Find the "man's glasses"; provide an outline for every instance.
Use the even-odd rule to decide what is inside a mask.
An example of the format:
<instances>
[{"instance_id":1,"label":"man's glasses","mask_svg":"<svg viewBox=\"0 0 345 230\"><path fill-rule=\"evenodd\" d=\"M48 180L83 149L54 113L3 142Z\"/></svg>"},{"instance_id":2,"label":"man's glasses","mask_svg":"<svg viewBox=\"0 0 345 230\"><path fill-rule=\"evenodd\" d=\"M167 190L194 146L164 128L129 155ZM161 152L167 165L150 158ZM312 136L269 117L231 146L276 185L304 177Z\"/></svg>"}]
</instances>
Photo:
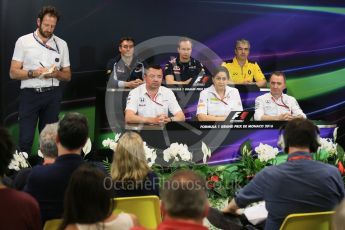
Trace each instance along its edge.
<instances>
[{"instance_id":1,"label":"man's glasses","mask_svg":"<svg viewBox=\"0 0 345 230\"><path fill-rule=\"evenodd\" d=\"M133 45L121 45L122 48L127 49L131 49L135 46Z\"/></svg>"}]
</instances>

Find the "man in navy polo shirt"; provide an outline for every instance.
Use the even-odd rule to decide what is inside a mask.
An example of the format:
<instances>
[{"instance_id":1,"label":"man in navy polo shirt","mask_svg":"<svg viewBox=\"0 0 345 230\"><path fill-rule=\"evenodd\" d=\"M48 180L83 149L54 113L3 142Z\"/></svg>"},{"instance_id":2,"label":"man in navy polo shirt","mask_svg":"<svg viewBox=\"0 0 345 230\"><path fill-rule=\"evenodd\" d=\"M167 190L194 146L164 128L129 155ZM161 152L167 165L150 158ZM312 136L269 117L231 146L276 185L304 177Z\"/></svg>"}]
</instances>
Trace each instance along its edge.
<instances>
[{"instance_id":1,"label":"man in navy polo shirt","mask_svg":"<svg viewBox=\"0 0 345 230\"><path fill-rule=\"evenodd\" d=\"M288 122L281 137L282 148L288 153L288 161L277 166L267 167L256 175L253 180L238 192L223 212L237 214L239 208L243 208L252 203L264 200L268 211L268 216L266 222L265 229L278 229L287 215L294 213L317 212L332 210L344 197L344 184L341 176L337 168L333 166L312 159L312 153L317 151L319 134L318 128L311 122L303 118L297 118Z\"/></svg>"},{"instance_id":2,"label":"man in navy polo shirt","mask_svg":"<svg viewBox=\"0 0 345 230\"><path fill-rule=\"evenodd\" d=\"M193 45L191 40L187 38L181 38L178 45L178 57L172 59L165 65L164 74L167 85L186 85L194 83L200 83L209 78L203 79L205 74L209 76L209 72L204 69L204 67L201 62L191 57L192 51L192 47ZM200 79L197 78L200 76Z\"/></svg>"}]
</instances>

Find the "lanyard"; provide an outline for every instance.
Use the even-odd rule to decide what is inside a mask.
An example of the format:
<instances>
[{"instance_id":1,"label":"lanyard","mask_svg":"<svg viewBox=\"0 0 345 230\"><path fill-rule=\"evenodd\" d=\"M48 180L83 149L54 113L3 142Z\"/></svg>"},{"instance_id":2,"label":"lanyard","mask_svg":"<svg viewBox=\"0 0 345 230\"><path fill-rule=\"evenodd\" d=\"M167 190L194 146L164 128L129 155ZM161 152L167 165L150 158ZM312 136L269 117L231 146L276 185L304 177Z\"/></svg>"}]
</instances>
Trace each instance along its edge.
<instances>
[{"instance_id":1,"label":"lanyard","mask_svg":"<svg viewBox=\"0 0 345 230\"><path fill-rule=\"evenodd\" d=\"M228 103L224 101L225 96L223 99L218 98L216 94L212 92L211 92L214 96L216 98L220 101L226 105L228 105Z\"/></svg>"},{"instance_id":2,"label":"lanyard","mask_svg":"<svg viewBox=\"0 0 345 230\"><path fill-rule=\"evenodd\" d=\"M152 99L148 93L146 91L146 94L150 99L152 101L156 104L162 106L164 105L156 101L156 98L158 94L158 91L157 93L153 99Z\"/></svg>"},{"instance_id":3,"label":"lanyard","mask_svg":"<svg viewBox=\"0 0 345 230\"><path fill-rule=\"evenodd\" d=\"M33 32L33 36L38 43L49 50L56 52L59 54L60 54L59 48L55 39L56 38L53 38L54 44L55 42L56 49L53 48L43 43L36 37L35 32Z\"/></svg>"},{"instance_id":4,"label":"lanyard","mask_svg":"<svg viewBox=\"0 0 345 230\"><path fill-rule=\"evenodd\" d=\"M312 160L311 156L294 156L290 158L288 158L288 161L293 161L305 159L303 160Z\"/></svg>"},{"instance_id":5,"label":"lanyard","mask_svg":"<svg viewBox=\"0 0 345 230\"><path fill-rule=\"evenodd\" d=\"M278 103L277 102L272 95L271 98L276 105L286 108L290 111L290 108L284 103L283 98L281 95L281 100L282 104Z\"/></svg>"}]
</instances>

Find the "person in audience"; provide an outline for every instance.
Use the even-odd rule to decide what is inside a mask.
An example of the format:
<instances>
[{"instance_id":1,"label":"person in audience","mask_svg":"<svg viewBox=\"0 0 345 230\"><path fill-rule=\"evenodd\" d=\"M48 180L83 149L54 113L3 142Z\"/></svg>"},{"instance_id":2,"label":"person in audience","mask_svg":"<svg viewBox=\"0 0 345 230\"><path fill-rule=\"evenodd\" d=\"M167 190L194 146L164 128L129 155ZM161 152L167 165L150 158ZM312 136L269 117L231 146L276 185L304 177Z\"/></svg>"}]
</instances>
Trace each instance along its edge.
<instances>
[{"instance_id":1,"label":"person in audience","mask_svg":"<svg viewBox=\"0 0 345 230\"><path fill-rule=\"evenodd\" d=\"M80 157L82 147L84 146L88 137L88 123L86 117L78 113L67 113L60 121L58 125L58 131L56 139L56 143L58 151L58 156L53 164L42 166L41 165L33 167L27 181L27 184L23 190L35 197L39 203L41 210L42 222L51 219L62 218L64 193L71 175L75 169L77 169L83 162L81 155Z\"/></svg>"},{"instance_id":2,"label":"person in audience","mask_svg":"<svg viewBox=\"0 0 345 230\"><path fill-rule=\"evenodd\" d=\"M179 105L173 92L169 89L165 87L161 86L163 76L162 69L157 65L153 65L146 68L144 79L145 83L135 89L131 90L128 96L127 101L127 105L125 111L125 119L126 123L137 123L160 124L164 124L171 121L184 121L185 117L183 112ZM173 115L169 117L169 113Z\"/></svg>"},{"instance_id":3,"label":"person in audience","mask_svg":"<svg viewBox=\"0 0 345 230\"><path fill-rule=\"evenodd\" d=\"M64 206L63 221L61 229L69 230L98 229L108 230L112 229L117 230L127 230L138 224L137 218L133 215L124 213L120 213L119 215L113 213L115 206L115 204L110 191L105 188L110 185L104 184L110 182L106 178L106 174L103 172L96 166L90 163L88 163L81 166L76 170L74 171L72 175L65 193Z\"/></svg>"},{"instance_id":4,"label":"person in audience","mask_svg":"<svg viewBox=\"0 0 345 230\"><path fill-rule=\"evenodd\" d=\"M332 224L333 230L344 230L345 228L345 199L343 199L343 200L335 209L335 214L333 216L332 220Z\"/></svg>"},{"instance_id":5,"label":"person in audience","mask_svg":"<svg viewBox=\"0 0 345 230\"><path fill-rule=\"evenodd\" d=\"M216 69L215 73L212 78L213 83L210 87L205 89L201 91L197 108L197 117L199 121L223 121L227 118L228 114L232 111L243 111L242 103L239 92L236 88L234 88L227 86L229 75L228 70L224 67L221 66Z\"/></svg>"},{"instance_id":6,"label":"person in audience","mask_svg":"<svg viewBox=\"0 0 345 230\"><path fill-rule=\"evenodd\" d=\"M56 123L52 123L54 124L47 124L43 130L41 131L39 140L40 150L43 156L43 165L48 165L54 163L58 155L58 152L57 147L55 141L56 140L58 124ZM16 176L13 183L13 187L17 189L18 190L23 190L26 183L28 177L31 171L31 168L27 168L20 170Z\"/></svg>"},{"instance_id":7,"label":"person in audience","mask_svg":"<svg viewBox=\"0 0 345 230\"><path fill-rule=\"evenodd\" d=\"M207 215L209 207L207 196L206 183L205 179L193 171L187 170L181 170L173 174L164 184L161 193L161 207L164 218L162 223L158 226L158 230L168 229L172 230L197 229L203 230L208 228L203 226L203 220Z\"/></svg>"},{"instance_id":8,"label":"person in audience","mask_svg":"<svg viewBox=\"0 0 345 230\"><path fill-rule=\"evenodd\" d=\"M127 132L122 135L118 142L115 150L111 167L111 175L113 182L114 196L117 197L139 196L150 195L155 195L159 196L159 178L149 167L146 160L143 140L138 133L132 132Z\"/></svg>"},{"instance_id":9,"label":"person in audience","mask_svg":"<svg viewBox=\"0 0 345 230\"><path fill-rule=\"evenodd\" d=\"M237 193L223 212L235 214L241 209L252 203L264 200L266 203L266 208L268 212L265 229L278 229L287 215L294 213L299 213L329 211L334 209L337 204L344 198L344 183L338 169L334 166L313 160L312 153L316 152L319 146L319 129L311 122L303 118L296 118L288 122L280 137L279 143L288 155L287 162L274 166L267 167L257 174L247 185L237 192Z\"/></svg>"},{"instance_id":10,"label":"person in audience","mask_svg":"<svg viewBox=\"0 0 345 230\"><path fill-rule=\"evenodd\" d=\"M107 74L111 76L109 80L115 88L135 88L142 84L143 84L144 68L144 64L138 58L134 56L134 50L135 42L133 38L129 37L122 37L118 43L118 49L120 54L114 58L108 61L107 66Z\"/></svg>"},{"instance_id":11,"label":"person in audience","mask_svg":"<svg viewBox=\"0 0 345 230\"><path fill-rule=\"evenodd\" d=\"M14 190L5 186L2 181L9 164L10 163L14 153L14 145L11 138L6 129L0 127L0 229L28 229L37 230L41 229L41 223L39 206L36 200L32 197L26 193Z\"/></svg>"},{"instance_id":12,"label":"person in audience","mask_svg":"<svg viewBox=\"0 0 345 230\"><path fill-rule=\"evenodd\" d=\"M230 82L237 84L255 84L259 87L266 87L266 80L259 66L256 62L248 60L248 58L250 51L250 42L244 39L236 40L235 51L235 57L231 60L223 62L222 65L227 68L230 74Z\"/></svg>"},{"instance_id":13,"label":"person in audience","mask_svg":"<svg viewBox=\"0 0 345 230\"><path fill-rule=\"evenodd\" d=\"M272 73L270 79L270 92L260 96L256 98L255 103L255 109L254 120L290 120L296 117L301 117L306 118L306 116L303 112L295 98L283 93L283 91L286 87L286 78L283 72L278 71Z\"/></svg>"},{"instance_id":14,"label":"person in audience","mask_svg":"<svg viewBox=\"0 0 345 230\"><path fill-rule=\"evenodd\" d=\"M205 72L203 65L197 60L191 57L192 51L192 47L193 45L191 40L187 38L181 38L179 42L177 50L178 54L177 58L174 58L167 63L165 67L164 74L167 86L172 84L177 85L187 85L195 82L199 75L202 78L198 81L202 82Z\"/></svg>"}]
</instances>

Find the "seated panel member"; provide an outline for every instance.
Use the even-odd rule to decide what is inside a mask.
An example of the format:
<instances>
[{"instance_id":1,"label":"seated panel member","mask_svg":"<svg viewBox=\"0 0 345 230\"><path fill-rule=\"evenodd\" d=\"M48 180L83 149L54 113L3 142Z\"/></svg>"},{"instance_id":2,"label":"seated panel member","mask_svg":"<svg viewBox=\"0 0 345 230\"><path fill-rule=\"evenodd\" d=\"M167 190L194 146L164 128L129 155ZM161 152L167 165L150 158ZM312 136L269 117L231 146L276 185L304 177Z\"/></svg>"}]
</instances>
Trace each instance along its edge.
<instances>
[{"instance_id":1,"label":"seated panel member","mask_svg":"<svg viewBox=\"0 0 345 230\"><path fill-rule=\"evenodd\" d=\"M242 111L243 109L241 100L238 89L227 86L229 74L226 68L221 66L216 69L215 75L212 78L213 83L210 87L205 89L201 92L197 108L197 117L199 121L224 121L228 115L232 111Z\"/></svg>"},{"instance_id":2,"label":"seated panel member","mask_svg":"<svg viewBox=\"0 0 345 230\"><path fill-rule=\"evenodd\" d=\"M127 104L125 112L125 119L126 123L138 123L159 124L163 124L172 121L184 121L185 117L179 105L173 92L169 89L165 87L161 86L163 75L162 69L157 65L153 65L148 67L145 71L144 79L145 83L135 89L131 90L128 96L127 100ZM173 115L172 117L168 117L169 113Z\"/></svg>"},{"instance_id":3,"label":"seated panel member","mask_svg":"<svg viewBox=\"0 0 345 230\"><path fill-rule=\"evenodd\" d=\"M235 53L235 57L231 60L223 62L222 65L228 69L230 76L230 81L235 84L254 84L255 79L255 84L259 87L266 87L266 80L259 66L256 62L248 60L248 58L250 51L250 45L249 41L245 40L246 39L236 40Z\"/></svg>"},{"instance_id":4,"label":"seated panel member","mask_svg":"<svg viewBox=\"0 0 345 230\"><path fill-rule=\"evenodd\" d=\"M270 78L270 92L256 98L255 103L255 109L254 120L290 120L296 117L301 117L306 118L306 116L303 112L295 98L283 93L283 91L286 87L286 78L284 72L276 71L278 72L273 72Z\"/></svg>"},{"instance_id":5,"label":"seated panel member","mask_svg":"<svg viewBox=\"0 0 345 230\"><path fill-rule=\"evenodd\" d=\"M129 37L124 37L119 40L118 47L120 54L114 58L108 61L107 66L107 74L111 75L109 76L111 83L113 82L115 88L135 88L143 83L142 79L144 74L144 65L138 58L134 56L134 48L135 42L133 38Z\"/></svg>"},{"instance_id":6,"label":"seated panel member","mask_svg":"<svg viewBox=\"0 0 345 230\"><path fill-rule=\"evenodd\" d=\"M178 51L178 57L171 60L166 64L164 72L166 83L167 84L183 85L187 85L195 81L200 73L205 72L203 65L197 60L191 57L192 51L192 41L187 38L180 39L177 51Z\"/></svg>"}]
</instances>

